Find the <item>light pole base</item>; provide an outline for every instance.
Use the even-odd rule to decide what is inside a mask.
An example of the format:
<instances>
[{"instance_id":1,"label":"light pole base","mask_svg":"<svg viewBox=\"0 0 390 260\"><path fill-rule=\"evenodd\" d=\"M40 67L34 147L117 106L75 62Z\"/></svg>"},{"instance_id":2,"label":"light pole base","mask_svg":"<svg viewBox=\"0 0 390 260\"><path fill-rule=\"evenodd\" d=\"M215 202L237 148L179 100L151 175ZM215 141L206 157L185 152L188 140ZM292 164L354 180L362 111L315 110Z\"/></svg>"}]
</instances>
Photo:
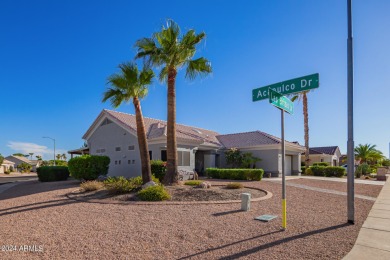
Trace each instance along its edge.
<instances>
[{"instance_id":1,"label":"light pole base","mask_svg":"<svg viewBox=\"0 0 390 260\"><path fill-rule=\"evenodd\" d=\"M354 225L356 223L352 220L348 220L348 224L350 224Z\"/></svg>"}]
</instances>

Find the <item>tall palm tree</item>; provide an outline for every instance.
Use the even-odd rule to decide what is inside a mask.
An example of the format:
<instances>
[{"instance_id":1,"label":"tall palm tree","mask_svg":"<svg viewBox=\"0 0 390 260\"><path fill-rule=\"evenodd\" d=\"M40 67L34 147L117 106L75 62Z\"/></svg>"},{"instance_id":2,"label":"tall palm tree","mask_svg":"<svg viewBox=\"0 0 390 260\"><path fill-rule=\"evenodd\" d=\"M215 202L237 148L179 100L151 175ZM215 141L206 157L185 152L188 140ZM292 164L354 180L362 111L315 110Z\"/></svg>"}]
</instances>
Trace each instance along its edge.
<instances>
[{"instance_id":1,"label":"tall palm tree","mask_svg":"<svg viewBox=\"0 0 390 260\"><path fill-rule=\"evenodd\" d=\"M67 157L65 153L64 152L61 156L61 157L65 162L67 159Z\"/></svg>"},{"instance_id":2,"label":"tall palm tree","mask_svg":"<svg viewBox=\"0 0 390 260\"><path fill-rule=\"evenodd\" d=\"M302 100L303 106L304 126L304 132L305 152L305 168L308 168L309 166L310 159L309 158L310 151L309 144L309 126L308 119L309 121L308 110L308 106L307 93L310 91L304 91L306 92L298 93L300 94L295 96L290 100L294 101L298 99L298 100Z\"/></svg>"},{"instance_id":3,"label":"tall palm tree","mask_svg":"<svg viewBox=\"0 0 390 260\"><path fill-rule=\"evenodd\" d=\"M366 144L364 145L360 144L354 149L355 153L355 157L360 160L360 163L375 162L384 158L382 152L376 149L376 145Z\"/></svg>"},{"instance_id":4,"label":"tall palm tree","mask_svg":"<svg viewBox=\"0 0 390 260\"><path fill-rule=\"evenodd\" d=\"M198 76L205 76L212 71L211 65L209 61L202 57L193 60L196 51L196 47L207 35L203 32L197 34L191 29L182 36L179 26L172 20L168 20L166 27L162 27L161 31L154 33L151 38L144 38L137 41L135 45L138 49L137 58L144 58L146 64L156 67L161 67L159 78L162 82L166 81L168 87L167 100L168 98L167 117L167 172L164 178L164 184L169 185L178 183L177 160L176 123L176 93L175 86L178 70L184 67L186 68L186 78L192 80Z\"/></svg>"},{"instance_id":5,"label":"tall palm tree","mask_svg":"<svg viewBox=\"0 0 390 260\"><path fill-rule=\"evenodd\" d=\"M154 76L153 70L145 67L139 72L137 65L134 63L124 63L119 65L121 72L116 74L111 75L108 79L108 83L112 86L106 90L103 95L103 102L110 100L113 107L117 108L119 106L124 102L129 102L132 100L135 110L136 117L137 133L142 169L142 179L144 184L152 180L149 152L146 136L145 126L141 107L140 100L146 96L148 92L148 85L150 85Z\"/></svg>"}]
</instances>

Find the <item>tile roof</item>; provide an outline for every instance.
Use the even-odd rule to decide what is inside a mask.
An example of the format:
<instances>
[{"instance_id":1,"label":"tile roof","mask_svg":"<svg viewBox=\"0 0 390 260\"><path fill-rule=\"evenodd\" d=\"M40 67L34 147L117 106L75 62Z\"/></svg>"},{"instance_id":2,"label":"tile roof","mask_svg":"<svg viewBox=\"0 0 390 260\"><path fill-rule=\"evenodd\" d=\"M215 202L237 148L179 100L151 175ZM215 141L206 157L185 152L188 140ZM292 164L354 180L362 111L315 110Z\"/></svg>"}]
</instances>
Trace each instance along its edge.
<instances>
[{"instance_id":1,"label":"tile roof","mask_svg":"<svg viewBox=\"0 0 390 260\"><path fill-rule=\"evenodd\" d=\"M176 124L176 135L178 139L182 139L197 142L202 145L207 145L222 148L235 148L248 147L262 145L280 144L281 139L266 133L259 131L221 135L217 132L196 127L180 124ZM108 115L123 127L128 129L136 135L136 119L135 115L115 111L104 109L83 137L85 140L99 121L106 113ZM162 120L144 117L145 128L146 128L147 139L150 140L166 137L167 131L167 122ZM286 144L302 148L299 144L286 141Z\"/></svg>"},{"instance_id":2,"label":"tile roof","mask_svg":"<svg viewBox=\"0 0 390 260\"><path fill-rule=\"evenodd\" d=\"M238 148L255 146L262 145L281 144L281 139L277 137L271 135L260 131L253 131L251 132L247 132L231 134L221 135L217 136L218 139L224 147L228 148ZM285 141L287 143L298 146L297 144L290 142Z\"/></svg>"},{"instance_id":3,"label":"tile roof","mask_svg":"<svg viewBox=\"0 0 390 260\"><path fill-rule=\"evenodd\" d=\"M12 161L12 158L15 158L19 160L30 164L30 160L28 158L21 156L16 156L13 155L6 157L7 160Z\"/></svg>"},{"instance_id":4,"label":"tile roof","mask_svg":"<svg viewBox=\"0 0 390 260\"><path fill-rule=\"evenodd\" d=\"M198 142L210 145L215 145L220 146L217 137L218 133L216 132L196 127L188 126L180 124L176 124L176 134L177 138L179 138ZM167 131L166 128L167 123L166 121L144 117L144 121L147 134L147 137L149 140L165 136ZM104 110L105 112L113 117L120 122L126 127L130 127L128 128L136 134L136 120L135 115L109 110Z\"/></svg>"},{"instance_id":5,"label":"tile roof","mask_svg":"<svg viewBox=\"0 0 390 260\"><path fill-rule=\"evenodd\" d=\"M326 147L313 147L309 148L309 153L312 154L325 154L334 155L338 147L339 146L328 146Z\"/></svg>"},{"instance_id":6,"label":"tile roof","mask_svg":"<svg viewBox=\"0 0 390 260\"><path fill-rule=\"evenodd\" d=\"M8 160L4 159L2 164L13 164L15 163Z\"/></svg>"}]
</instances>

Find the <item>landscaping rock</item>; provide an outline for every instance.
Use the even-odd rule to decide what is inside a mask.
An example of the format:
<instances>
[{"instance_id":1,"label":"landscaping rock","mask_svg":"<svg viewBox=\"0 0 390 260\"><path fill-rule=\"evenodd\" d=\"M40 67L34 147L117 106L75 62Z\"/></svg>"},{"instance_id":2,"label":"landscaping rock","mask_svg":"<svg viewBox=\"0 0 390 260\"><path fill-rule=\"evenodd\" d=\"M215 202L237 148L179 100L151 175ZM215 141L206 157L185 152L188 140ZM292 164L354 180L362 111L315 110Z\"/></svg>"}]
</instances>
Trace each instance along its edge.
<instances>
[{"instance_id":1,"label":"landscaping rock","mask_svg":"<svg viewBox=\"0 0 390 260\"><path fill-rule=\"evenodd\" d=\"M211 188L211 183L209 182L202 182L199 186L199 188L208 189L206 188Z\"/></svg>"},{"instance_id":2,"label":"landscaping rock","mask_svg":"<svg viewBox=\"0 0 390 260\"><path fill-rule=\"evenodd\" d=\"M105 175L99 175L97 179L99 181L105 181L108 177Z\"/></svg>"},{"instance_id":3,"label":"landscaping rock","mask_svg":"<svg viewBox=\"0 0 390 260\"><path fill-rule=\"evenodd\" d=\"M142 184L142 189L149 188L147 187L153 186L157 186L158 184L153 181L149 181L151 182L148 182L143 185Z\"/></svg>"}]
</instances>

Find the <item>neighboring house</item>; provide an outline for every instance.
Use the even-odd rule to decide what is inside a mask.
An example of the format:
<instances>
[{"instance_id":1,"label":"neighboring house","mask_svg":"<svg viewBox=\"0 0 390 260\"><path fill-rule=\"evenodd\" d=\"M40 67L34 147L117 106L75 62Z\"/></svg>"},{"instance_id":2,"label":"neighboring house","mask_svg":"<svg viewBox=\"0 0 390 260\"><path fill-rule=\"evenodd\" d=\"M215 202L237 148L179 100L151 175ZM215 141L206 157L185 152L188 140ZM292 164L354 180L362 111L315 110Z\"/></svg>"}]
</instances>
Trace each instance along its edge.
<instances>
[{"instance_id":1,"label":"neighboring house","mask_svg":"<svg viewBox=\"0 0 390 260\"><path fill-rule=\"evenodd\" d=\"M310 159L309 163L310 167L314 163L321 162L325 162L329 163L330 166L339 166L340 164L340 160L341 154L340 150L338 146L329 146L325 147L313 147L309 148L309 159ZM301 158L301 159L304 164L304 157L305 159L304 152Z\"/></svg>"},{"instance_id":2,"label":"neighboring house","mask_svg":"<svg viewBox=\"0 0 390 260\"><path fill-rule=\"evenodd\" d=\"M281 176L281 154L280 139L260 131L223 135L216 132L186 125L176 124L177 149L178 153L178 169L194 170L202 174L208 167L227 167L224 154L226 150L233 147L238 148L243 152L252 152L254 156L263 159L255 164L257 168L262 168L273 176ZM118 176L133 177L141 174L141 166L136 129L136 120L134 115L108 110L103 110L83 136L89 146L81 149L69 151L70 154L89 153L93 155L106 155L110 157L109 176ZM167 130L166 121L159 120L144 117L150 157L153 160L161 160L166 161L167 157L166 148ZM295 143L286 142L286 175L300 174L300 157L305 148Z\"/></svg>"},{"instance_id":3,"label":"neighboring house","mask_svg":"<svg viewBox=\"0 0 390 260\"><path fill-rule=\"evenodd\" d=\"M36 169L41 166L41 161L37 160L29 160L28 158L21 156L16 156L12 155L5 158L5 159L9 161L14 163L14 170L16 171L18 167L21 163L27 163L31 165L32 166L32 170L30 171L36 172Z\"/></svg>"},{"instance_id":4,"label":"neighboring house","mask_svg":"<svg viewBox=\"0 0 390 260\"><path fill-rule=\"evenodd\" d=\"M3 173L10 170L11 168L13 169L15 168L15 164L12 162L5 159L4 159L2 164L0 166L0 173Z\"/></svg>"}]
</instances>

